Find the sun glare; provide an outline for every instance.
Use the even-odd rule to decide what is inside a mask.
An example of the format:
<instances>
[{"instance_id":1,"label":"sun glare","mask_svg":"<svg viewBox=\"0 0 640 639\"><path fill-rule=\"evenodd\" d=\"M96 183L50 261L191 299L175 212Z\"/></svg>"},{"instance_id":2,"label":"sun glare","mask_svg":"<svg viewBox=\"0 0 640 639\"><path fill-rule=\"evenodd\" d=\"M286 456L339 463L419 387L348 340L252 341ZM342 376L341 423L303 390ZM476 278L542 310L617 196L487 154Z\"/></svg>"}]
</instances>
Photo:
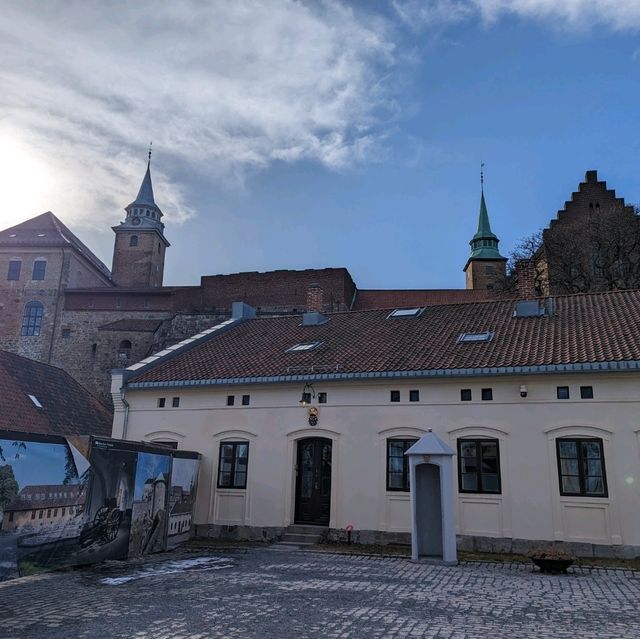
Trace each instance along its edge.
<instances>
[{"instance_id":1,"label":"sun glare","mask_svg":"<svg viewBox=\"0 0 640 639\"><path fill-rule=\"evenodd\" d=\"M44 212L52 207L51 199L53 182L52 174L43 160L38 157L36 153L16 137L0 129L0 228L5 228L13 225L27 218Z\"/></svg>"}]
</instances>

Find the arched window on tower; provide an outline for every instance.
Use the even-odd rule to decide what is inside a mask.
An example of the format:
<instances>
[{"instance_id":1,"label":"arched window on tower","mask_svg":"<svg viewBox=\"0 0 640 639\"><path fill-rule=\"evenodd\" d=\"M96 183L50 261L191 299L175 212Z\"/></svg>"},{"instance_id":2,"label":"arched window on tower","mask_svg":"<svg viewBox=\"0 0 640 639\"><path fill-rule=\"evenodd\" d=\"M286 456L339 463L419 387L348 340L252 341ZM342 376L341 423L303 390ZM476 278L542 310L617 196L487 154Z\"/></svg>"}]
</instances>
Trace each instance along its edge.
<instances>
[{"instance_id":1,"label":"arched window on tower","mask_svg":"<svg viewBox=\"0 0 640 639\"><path fill-rule=\"evenodd\" d=\"M130 340L121 340L118 350L118 360L123 363L129 361L131 353L132 344Z\"/></svg>"},{"instance_id":2,"label":"arched window on tower","mask_svg":"<svg viewBox=\"0 0 640 639\"><path fill-rule=\"evenodd\" d=\"M40 334L42 319L43 317L44 307L42 303L37 301L32 301L26 304L24 311L22 323L21 334L23 336L39 336Z\"/></svg>"},{"instance_id":3,"label":"arched window on tower","mask_svg":"<svg viewBox=\"0 0 640 639\"><path fill-rule=\"evenodd\" d=\"M136 235L134 235L130 237L130 247L134 247L138 246L138 236Z\"/></svg>"}]
</instances>

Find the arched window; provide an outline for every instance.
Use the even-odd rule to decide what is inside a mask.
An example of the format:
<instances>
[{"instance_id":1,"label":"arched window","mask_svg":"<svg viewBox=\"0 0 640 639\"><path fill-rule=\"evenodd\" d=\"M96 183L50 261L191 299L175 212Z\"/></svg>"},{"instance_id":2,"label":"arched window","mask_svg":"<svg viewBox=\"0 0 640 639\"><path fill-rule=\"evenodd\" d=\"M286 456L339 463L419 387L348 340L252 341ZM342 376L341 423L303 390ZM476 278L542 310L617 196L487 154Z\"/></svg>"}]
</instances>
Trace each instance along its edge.
<instances>
[{"instance_id":1,"label":"arched window","mask_svg":"<svg viewBox=\"0 0 640 639\"><path fill-rule=\"evenodd\" d=\"M136 235L134 235L130 237L130 244L128 244L132 247L138 246L138 236Z\"/></svg>"},{"instance_id":2,"label":"arched window","mask_svg":"<svg viewBox=\"0 0 640 639\"><path fill-rule=\"evenodd\" d=\"M131 352L132 344L130 340L121 340L118 350L118 359L122 361L128 361L130 357Z\"/></svg>"},{"instance_id":3,"label":"arched window","mask_svg":"<svg viewBox=\"0 0 640 639\"><path fill-rule=\"evenodd\" d=\"M42 303L37 301L33 301L26 304L24 311L22 324L21 335L24 336L39 336L40 333L44 307Z\"/></svg>"}]
</instances>

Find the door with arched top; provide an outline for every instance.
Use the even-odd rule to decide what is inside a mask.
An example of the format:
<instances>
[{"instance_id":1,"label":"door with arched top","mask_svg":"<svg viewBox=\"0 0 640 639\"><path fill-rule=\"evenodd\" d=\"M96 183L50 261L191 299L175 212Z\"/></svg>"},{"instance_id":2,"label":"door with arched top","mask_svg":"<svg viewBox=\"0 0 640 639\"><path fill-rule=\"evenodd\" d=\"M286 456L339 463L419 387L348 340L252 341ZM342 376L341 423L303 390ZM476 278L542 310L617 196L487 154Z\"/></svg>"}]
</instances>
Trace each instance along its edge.
<instances>
[{"instance_id":1,"label":"door with arched top","mask_svg":"<svg viewBox=\"0 0 640 639\"><path fill-rule=\"evenodd\" d=\"M302 524L328 525L330 517L332 447L332 441L324 438L309 438L298 441L297 450L295 522Z\"/></svg>"}]
</instances>

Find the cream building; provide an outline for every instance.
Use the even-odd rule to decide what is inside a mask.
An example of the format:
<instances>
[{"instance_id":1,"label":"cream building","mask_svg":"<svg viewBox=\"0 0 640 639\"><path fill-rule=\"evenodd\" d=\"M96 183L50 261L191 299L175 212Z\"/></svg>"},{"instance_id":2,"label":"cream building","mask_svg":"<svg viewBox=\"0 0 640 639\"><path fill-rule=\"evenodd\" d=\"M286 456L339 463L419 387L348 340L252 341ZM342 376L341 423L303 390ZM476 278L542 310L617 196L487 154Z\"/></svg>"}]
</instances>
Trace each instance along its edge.
<instances>
[{"instance_id":1,"label":"cream building","mask_svg":"<svg viewBox=\"0 0 640 639\"><path fill-rule=\"evenodd\" d=\"M136 440L171 442L203 454L194 520L199 535L276 539L295 523L319 526L332 538L344 538L347 526L353 526L354 539L364 542L408 541L410 525L408 467L403 452L429 428L458 452L454 464L459 548L521 552L542 541L568 542L581 555L640 556L640 292L629 292L558 297L541 303L504 301L392 311L374 311L252 319L249 308L239 305L235 318L113 376L115 412L113 436Z\"/></svg>"}]
</instances>

